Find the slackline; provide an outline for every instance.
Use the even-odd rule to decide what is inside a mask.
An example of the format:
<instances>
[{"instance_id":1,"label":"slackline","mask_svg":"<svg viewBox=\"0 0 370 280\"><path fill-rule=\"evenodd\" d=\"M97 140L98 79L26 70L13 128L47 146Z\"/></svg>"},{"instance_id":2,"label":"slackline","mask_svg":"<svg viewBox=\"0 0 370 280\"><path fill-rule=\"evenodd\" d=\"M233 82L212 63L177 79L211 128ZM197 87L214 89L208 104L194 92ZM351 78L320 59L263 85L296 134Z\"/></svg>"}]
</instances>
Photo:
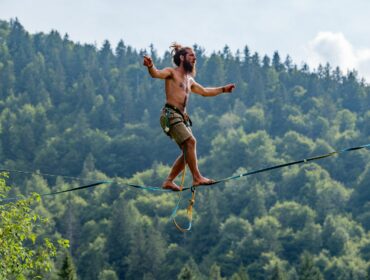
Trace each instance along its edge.
<instances>
[{"instance_id":1,"label":"slackline","mask_svg":"<svg viewBox=\"0 0 370 280\"><path fill-rule=\"evenodd\" d=\"M205 186L209 186L236 179L272 170L290 166L322 159L346 152L348 152L363 149L370 149L370 144L367 144L358 146L335 151L326 154L286 163L255 170L232 176L217 180L211 184L195 186L185 187L181 191L189 190ZM111 180L103 180L94 182L77 187L73 188L49 193L43 194L40 196L50 196L80 190L94 187L106 184L115 183ZM36 172L32 172L17 170L12 169L0 168L0 172L19 173L23 173L34 174L42 176L50 176L57 177L68 178L76 180L88 180L80 177L75 177L59 175ZM125 183L123 185L143 190L151 191L172 192L172 190L162 189L161 187L141 185L135 184ZM10 199L17 199L15 198L7 198ZM4 201L4 199L0 200L0 201Z\"/></svg>"},{"instance_id":2,"label":"slackline","mask_svg":"<svg viewBox=\"0 0 370 280\"><path fill-rule=\"evenodd\" d=\"M200 187L214 185L224 182L256 174L290 166L309 162L326 158L346 152L354 151L362 149L370 149L370 144L357 146L335 151L321 155L304 159L268 167L247 172L237 175L224 178L216 181L211 184L187 187L181 187L181 191L176 193L180 193L178 201L172 213L171 217L177 228L182 232L190 231L192 226L192 208L195 202L195 190ZM189 201L189 204L187 208L187 213L189 224L187 228L183 228L179 226L175 219L181 200L181 193L186 190L190 190L192 193L192 197ZM103 181L97 181L77 187L69 189L43 194L39 195L42 197L56 195L94 187L114 183L114 181L105 180ZM145 186L134 184L126 183L122 185L148 191L173 192L172 190L167 190L160 187L149 186ZM0 199L0 202L5 203L22 199L25 197L12 197L8 198ZM0 171L6 172L33 173L24 171L1 168ZM75 177L59 176L62 177L78 180L86 180L86 179ZM36 174L47 176L58 176L58 175L35 173Z\"/></svg>"}]
</instances>

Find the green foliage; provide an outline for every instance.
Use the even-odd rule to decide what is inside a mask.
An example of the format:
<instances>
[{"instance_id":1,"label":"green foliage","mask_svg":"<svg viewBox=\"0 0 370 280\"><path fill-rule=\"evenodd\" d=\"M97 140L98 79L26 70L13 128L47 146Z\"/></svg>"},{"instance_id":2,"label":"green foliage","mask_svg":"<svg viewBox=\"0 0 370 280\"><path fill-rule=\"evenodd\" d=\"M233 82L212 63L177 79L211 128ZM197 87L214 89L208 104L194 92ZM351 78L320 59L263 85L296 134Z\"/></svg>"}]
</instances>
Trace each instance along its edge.
<instances>
[{"instance_id":1,"label":"green foliage","mask_svg":"<svg viewBox=\"0 0 370 280\"><path fill-rule=\"evenodd\" d=\"M65 257L63 261L63 264L58 274L60 278L60 279L67 280L76 280L77 278L75 269L72 258L69 253L66 253Z\"/></svg>"},{"instance_id":2,"label":"green foliage","mask_svg":"<svg viewBox=\"0 0 370 280\"><path fill-rule=\"evenodd\" d=\"M247 272L246 272L245 268L241 266L238 271L234 273L231 277L231 280L248 280L250 279Z\"/></svg>"},{"instance_id":3,"label":"green foliage","mask_svg":"<svg viewBox=\"0 0 370 280\"><path fill-rule=\"evenodd\" d=\"M99 279L104 280L117 280L120 278L118 278L116 273L114 272L116 271L108 270L103 270L99 275Z\"/></svg>"},{"instance_id":4,"label":"green foliage","mask_svg":"<svg viewBox=\"0 0 370 280\"><path fill-rule=\"evenodd\" d=\"M224 279L221 274L221 269L217 264L213 264L210 269L209 278L207 279L212 280L222 280Z\"/></svg>"},{"instance_id":5,"label":"green foliage","mask_svg":"<svg viewBox=\"0 0 370 280\"><path fill-rule=\"evenodd\" d=\"M35 193L29 198L0 205L0 279L30 279L30 277L40 277L52 269L53 264L52 259L56 254L56 248L55 243L48 238L40 237L38 228L44 226L48 221L36 213L32 209L33 206L40 203L40 196ZM3 172L0 175L0 198L6 197L10 188L6 186L5 180L7 176ZM58 245L68 246L68 241L60 239Z\"/></svg>"},{"instance_id":6,"label":"green foliage","mask_svg":"<svg viewBox=\"0 0 370 280\"><path fill-rule=\"evenodd\" d=\"M300 264L298 272L299 278L299 280L322 280L324 279L322 274L317 266L315 266L313 258L308 252L305 252L301 255L300 260Z\"/></svg>"},{"instance_id":7,"label":"green foliage","mask_svg":"<svg viewBox=\"0 0 370 280\"><path fill-rule=\"evenodd\" d=\"M180 280L195 280L202 279L203 277L203 276L198 269L198 267L196 263L195 263L193 259L189 259L183 266L181 269L180 273L177 275L177 279Z\"/></svg>"}]
</instances>

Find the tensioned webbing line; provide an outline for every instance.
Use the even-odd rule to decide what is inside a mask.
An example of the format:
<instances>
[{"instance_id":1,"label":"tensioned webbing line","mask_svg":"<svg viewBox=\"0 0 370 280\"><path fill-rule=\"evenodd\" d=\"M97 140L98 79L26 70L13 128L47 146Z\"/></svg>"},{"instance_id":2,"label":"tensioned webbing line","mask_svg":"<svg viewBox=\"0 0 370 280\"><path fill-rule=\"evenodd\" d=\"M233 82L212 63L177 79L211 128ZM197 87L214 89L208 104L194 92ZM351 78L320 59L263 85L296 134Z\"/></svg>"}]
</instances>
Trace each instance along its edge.
<instances>
[{"instance_id":1,"label":"tensioned webbing line","mask_svg":"<svg viewBox=\"0 0 370 280\"><path fill-rule=\"evenodd\" d=\"M195 200L195 189L201 186L208 186L217 184L228 181L276 169L313 161L322 159L343 153L363 149L370 149L370 144L358 146L335 151L325 154L300 160L277 165L247 172L237 175L228 177L218 180L211 184L207 185L194 186L182 188L181 191L190 190L192 191L192 198L189 203L188 210L189 227L186 229L181 229L177 226L181 231L189 231L191 227L192 208L194 204ZM47 196L57 195L63 193L75 191L95 187L101 185L114 183L114 181L106 180L98 181L73 188L49 193L43 194L41 195L42 197ZM27 173L36 174L46 176L51 176L74 179L77 180L88 181L85 179L80 177L60 176L62 175L47 174L17 170L12 169L0 168L0 171L10 172ZM126 183L122 185L137 188L143 190L151 191L172 192L172 190L166 190L159 187L147 186L143 186L135 184ZM16 200L22 199L22 197L14 197L8 198L0 199L0 202L8 202ZM174 219L181 199L180 198L171 216L176 224L176 222ZM184 175L183 173L182 183L183 185Z\"/></svg>"},{"instance_id":2,"label":"tensioned webbing line","mask_svg":"<svg viewBox=\"0 0 370 280\"><path fill-rule=\"evenodd\" d=\"M215 181L212 185L231 180L252 175L255 174L289 166L326 158L340 153L363 149L370 149L370 144L365 144L367 145L362 145L345 149L340 150L331 152L326 154L287 163L273 166L256 170L251 171L237 175L228 177ZM67 178L83 181L87 181L87 178L75 177L52 174L37 172L17 170L14 169L0 168L0 172L19 173L31 174L35 174L43 176L47 176ZM99 185L113 183L113 181L99 181L93 183L84 185L79 187L68 189L62 191L49 193L43 195L52 195L84 189L97 186ZM162 189L161 187L132 184L130 183L125 183L124 185L143 190L151 191L172 192L171 190ZM193 188L197 188L201 186L208 186L206 185L201 185L199 186L186 187L181 190L188 190Z\"/></svg>"},{"instance_id":3,"label":"tensioned webbing line","mask_svg":"<svg viewBox=\"0 0 370 280\"><path fill-rule=\"evenodd\" d=\"M323 159L331 156L345 152L353 151L363 149L370 149L370 144L365 144L367 145L363 145L349 148L331 152L326 154L313 157L300 160L286 163L284 164L276 165L269 167L251 171L237 175L228 177L218 180L211 184L205 185L200 185L203 186L208 186L217 184L223 182L235 179L252 175L276 169L290 166L298 164L311 162L311 161ZM198 187L199 186L195 186L185 188L183 189L185 190Z\"/></svg>"},{"instance_id":4,"label":"tensioned webbing line","mask_svg":"<svg viewBox=\"0 0 370 280\"><path fill-rule=\"evenodd\" d=\"M55 195L67 192L71 192L73 191L80 190L104 184L109 184L114 182L110 180L91 181L93 180L85 178L79 177L62 175L47 173L43 173L39 171L29 171L0 167L0 172L15 173L25 174L30 175L38 175L43 177L47 177L62 178L77 181L85 182L90 181L90 183L84 184L80 186L68 189L44 194L40 194L41 197ZM0 202L9 202L23 199L26 198L22 196L18 196L16 197L12 197L8 198L0 199Z\"/></svg>"},{"instance_id":5,"label":"tensioned webbing line","mask_svg":"<svg viewBox=\"0 0 370 280\"><path fill-rule=\"evenodd\" d=\"M234 176L227 177L223 179L218 180L211 184L201 185L202 186L208 186L217 184L231 180L240 178L272 170L276 169L290 166L303 163L307 163L316 160L322 159L338 154L345 152L353 151L363 149L363 148L370 149L370 144L362 145L361 146L353 147L331 152L326 154L309 158L277 165L247 172ZM183 232L190 231L192 223L192 208L195 202L195 189L200 186L193 186L191 187L181 189L184 190L190 189L192 192L192 197L189 201L189 204L187 208L187 214L189 222L188 228L182 228L176 223L175 219L176 215L179 205L179 200L171 216L176 226L179 230Z\"/></svg>"}]
</instances>

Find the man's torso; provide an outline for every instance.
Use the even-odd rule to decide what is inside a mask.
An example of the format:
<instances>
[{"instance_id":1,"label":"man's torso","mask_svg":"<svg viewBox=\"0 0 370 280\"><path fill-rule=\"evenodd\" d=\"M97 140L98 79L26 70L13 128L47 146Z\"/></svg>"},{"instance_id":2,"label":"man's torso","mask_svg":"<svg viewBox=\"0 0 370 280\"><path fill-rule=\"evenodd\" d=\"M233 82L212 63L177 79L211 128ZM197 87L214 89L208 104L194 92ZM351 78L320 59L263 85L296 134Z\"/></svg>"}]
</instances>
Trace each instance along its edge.
<instances>
[{"instance_id":1,"label":"man's torso","mask_svg":"<svg viewBox=\"0 0 370 280\"><path fill-rule=\"evenodd\" d=\"M188 102L190 94L192 84L194 80L190 75L185 75L174 69L173 71L173 75L165 81L166 101L167 103L177 107L183 112L186 112L186 106Z\"/></svg>"}]
</instances>

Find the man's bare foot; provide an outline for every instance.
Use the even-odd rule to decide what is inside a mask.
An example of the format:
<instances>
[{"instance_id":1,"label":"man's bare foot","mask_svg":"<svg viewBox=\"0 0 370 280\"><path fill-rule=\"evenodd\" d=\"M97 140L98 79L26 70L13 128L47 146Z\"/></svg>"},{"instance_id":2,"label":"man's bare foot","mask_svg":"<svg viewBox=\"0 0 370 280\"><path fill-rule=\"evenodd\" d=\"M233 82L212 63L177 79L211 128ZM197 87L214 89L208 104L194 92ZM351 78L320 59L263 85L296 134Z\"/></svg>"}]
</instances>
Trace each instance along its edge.
<instances>
[{"instance_id":1,"label":"man's bare foot","mask_svg":"<svg viewBox=\"0 0 370 280\"><path fill-rule=\"evenodd\" d=\"M163 189L167 189L175 191L181 191L180 187L173 182L174 181L167 180L163 182L162 187Z\"/></svg>"},{"instance_id":2,"label":"man's bare foot","mask_svg":"<svg viewBox=\"0 0 370 280\"><path fill-rule=\"evenodd\" d=\"M195 180L193 180L193 186L208 185L214 184L217 181L210 179L209 179L205 177L200 177L199 179Z\"/></svg>"}]
</instances>

